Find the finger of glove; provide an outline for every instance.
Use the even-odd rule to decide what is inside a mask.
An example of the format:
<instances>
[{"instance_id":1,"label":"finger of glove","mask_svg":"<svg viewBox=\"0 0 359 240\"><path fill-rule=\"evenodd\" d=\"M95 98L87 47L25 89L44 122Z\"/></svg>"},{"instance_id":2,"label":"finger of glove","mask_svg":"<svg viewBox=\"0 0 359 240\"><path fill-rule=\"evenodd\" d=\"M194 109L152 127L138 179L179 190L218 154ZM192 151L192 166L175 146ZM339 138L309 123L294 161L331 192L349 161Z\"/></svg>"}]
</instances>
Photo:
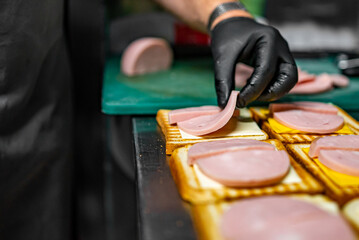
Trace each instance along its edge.
<instances>
[{"instance_id":1,"label":"finger of glove","mask_svg":"<svg viewBox=\"0 0 359 240\"><path fill-rule=\"evenodd\" d=\"M275 73L275 69L277 64L277 59L276 54L274 51L274 47L272 41L268 41L263 43L259 42L255 47L257 47L255 55L256 57L255 62L254 71L250 78L248 79L247 83L243 88L240 93L239 97L239 101L237 101L237 107L245 107L249 103L257 99L260 95L265 89L272 79Z\"/></svg>"},{"instance_id":2,"label":"finger of glove","mask_svg":"<svg viewBox=\"0 0 359 240\"><path fill-rule=\"evenodd\" d=\"M258 99L258 100L263 101L271 101L276 100L280 98L286 94L294 87L298 80L298 74L296 65L291 64L287 63L280 63L278 72L274 77L272 81L264 91Z\"/></svg>"},{"instance_id":3,"label":"finger of glove","mask_svg":"<svg viewBox=\"0 0 359 240\"><path fill-rule=\"evenodd\" d=\"M225 107L229 99L232 90L234 90L234 76L236 61L236 57L233 53L231 54L222 54L222 56L217 59L215 59L214 69L215 73L215 85L217 97L218 107L219 105L222 109L223 108Z\"/></svg>"},{"instance_id":4,"label":"finger of glove","mask_svg":"<svg viewBox=\"0 0 359 240\"><path fill-rule=\"evenodd\" d=\"M287 41L282 37L282 42L281 47L280 56L279 56L284 63L288 63L296 66L295 61L290 51Z\"/></svg>"}]
</instances>

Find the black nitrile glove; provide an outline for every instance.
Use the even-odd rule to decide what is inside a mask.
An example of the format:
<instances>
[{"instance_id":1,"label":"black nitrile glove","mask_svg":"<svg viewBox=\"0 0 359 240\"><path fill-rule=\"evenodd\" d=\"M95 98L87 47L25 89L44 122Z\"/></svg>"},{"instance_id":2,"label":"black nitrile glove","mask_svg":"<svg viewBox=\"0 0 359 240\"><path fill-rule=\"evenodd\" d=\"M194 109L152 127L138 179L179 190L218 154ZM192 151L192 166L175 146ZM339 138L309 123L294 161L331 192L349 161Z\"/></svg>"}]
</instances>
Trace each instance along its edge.
<instances>
[{"instance_id":1,"label":"black nitrile glove","mask_svg":"<svg viewBox=\"0 0 359 240\"><path fill-rule=\"evenodd\" d=\"M237 103L237 107L243 107L254 100L267 101L276 100L284 95L296 84L298 77L297 68L286 41L275 28L257 23L253 19L244 17L232 17L224 20L218 23L211 32L212 39L211 48L215 66L215 84L216 88L218 105L223 108L229 99L230 93L234 88L234 75L237 62L242 62L254 67L254 72L241 91Z\"/></svg>"}]
</instances>

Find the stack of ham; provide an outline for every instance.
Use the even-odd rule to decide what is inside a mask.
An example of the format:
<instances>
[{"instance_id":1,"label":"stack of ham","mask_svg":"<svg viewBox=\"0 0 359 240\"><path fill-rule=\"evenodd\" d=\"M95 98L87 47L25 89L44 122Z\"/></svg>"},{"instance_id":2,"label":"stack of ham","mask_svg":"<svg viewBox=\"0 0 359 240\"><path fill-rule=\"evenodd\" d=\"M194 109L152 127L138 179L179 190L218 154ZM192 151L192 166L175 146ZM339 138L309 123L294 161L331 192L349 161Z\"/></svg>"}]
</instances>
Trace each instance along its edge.
<instances>
[{"instance_id":1,"label":"stack of ham","mask_svg":"<svg viewBox=\"0 0 359 240\"><path fill-rule=\"evenodd\" d=\"M172 66L173 56L172 50L170 46L166 40L160 38L146 37L132 42L124 51L122 58L121 65L121 69L124 74L128 76L134 76L146 74L168 69Z\"/></svg>"},{"instance_id":2,"label":"stack of ham","mask_svg":"<svg viewBox=\"0 0 359 240\"><path fill-rule=\"evenodd\" d=\"M188 150L188 165L197 164L202 173L210 178L224 185L234 187L255 187L268 185L277 183L283 179L289 171L290 163L287 153L283 150L277 151L273 145L256 140L246 139L232 139L209 142L203 142L195 144Z\"/></svg>"},{"instance_id":3,"label":"stack of ham","mask_svg":"<svg viewBox=\"0 0 359 240\"><path fill-rule=\"evenodd\" d=\"M273 115L274 119L281 124L290 128L299 130L305 132L312 133L325 134L332 133L342 128L344 124L344 120L342 116L337 115L338 109L331 105L323 103L315 102L294 102L290 103L273 103L269 105L269 109Z\"/></svg>"},{"instance_id":4,"label":"stack of ham","mask_svg":"<svg viewBox=\"0 0 359 240\"><path fill-rule=\"evenodd\" d=\"M240 113L235 111L238 93L240 92L236 91L232 91L228 102L226 106L222 111L219 107L213 106L207 106L181 109L170 111L168 115L169 123L173 124L177 123L178 127L182 130L190 134L199 136L211 133L216 131L225 126L233 115L233 114L237 115Z\"/></svg>"},{"instance_id":5,"label":"stack of ham","mask_svg":"<svg viewBox=\"0 0 359 240\"><path fill-rule=\"evenodd\" d=\"M298 68L298 81L295 87L288 93L295 94L314 94L324 92L331 90L334 86L337 87L347 87L349 84L349 80L346 76L338 74L329 74L325 73L318 75L310 74ZM235 76L235 86L239 88L244 86L252 74L253 72L253 68L244 64L239 63L236 67Z\"/></svg>"},{"instance_id":6,"label":"stack of ham","mask_svg":"<svg viewBox=\"0 0 359 240\"><path fill-rule=\"evenodd\" d=\"M221 224L221 231L224 239L229 240L283 240L292 239L301 240L318 239L335 240L339 239L344 240L352 240L356 239L355 235L341 216L330 213L312 204L292 198L283 196L269 196L243 200L239 201L231 206L231 208L224 213Z\"/></svg>"},{"instance_id":7,"label":"stack of ham","mask_svg":"<svg viewBox=\"0 0 359 240\"><path fill-rule=\"evenodd\" d=\"M343 136L329 136L315 139L310 146L309 155L311 158L317 157L320 162L327 167L337 172L345 174L359 177L359 135L345 135Z\"/></svg>"}]
</instances>

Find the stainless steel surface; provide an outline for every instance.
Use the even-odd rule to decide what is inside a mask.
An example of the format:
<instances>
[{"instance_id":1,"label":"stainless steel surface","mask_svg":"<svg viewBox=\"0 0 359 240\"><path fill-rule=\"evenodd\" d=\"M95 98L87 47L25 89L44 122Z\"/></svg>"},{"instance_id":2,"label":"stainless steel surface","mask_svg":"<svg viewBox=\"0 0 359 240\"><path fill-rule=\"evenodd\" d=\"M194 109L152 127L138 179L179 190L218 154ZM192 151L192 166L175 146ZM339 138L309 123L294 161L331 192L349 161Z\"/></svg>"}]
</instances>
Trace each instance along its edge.
<instances>
[{"instance_id":1,"label":"stainless steel surface","mask_svg":"<svg viewBox=\"0 0 359 240\"><path fill-rule=\"evenodd\" d=\"M132 122L133 126L134 142L135 146L136 178L138 210L139 238L146 240L187 240L196 239L191 218L186 203L181 200L170 172L165 153L165 145L164 138L158 127L154 117L135 117Z\"/></svg>"}]
</instances>

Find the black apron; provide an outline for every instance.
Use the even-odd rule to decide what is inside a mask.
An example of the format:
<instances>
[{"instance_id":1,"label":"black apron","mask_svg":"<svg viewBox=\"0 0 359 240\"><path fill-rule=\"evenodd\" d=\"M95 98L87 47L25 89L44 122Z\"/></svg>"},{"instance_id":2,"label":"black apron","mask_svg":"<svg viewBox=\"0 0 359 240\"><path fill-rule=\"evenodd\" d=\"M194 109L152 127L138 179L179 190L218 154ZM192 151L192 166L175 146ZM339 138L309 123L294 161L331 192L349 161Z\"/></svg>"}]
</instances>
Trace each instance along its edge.
<instances>
[{"instance_id":1,"label":"black apron","mask_svg":"<svg viewBox=\"0 0 359 240\"><path fill-rule=\"evenodd\" d=\"M64 32L64 13L65 5L63 0L0 0L0 239L47 239L58 240L71 239L72 235L71 208L72 192L72 130L73 126L71 96L72 87L69 60Z\"/></svg>"}]
</instances>

